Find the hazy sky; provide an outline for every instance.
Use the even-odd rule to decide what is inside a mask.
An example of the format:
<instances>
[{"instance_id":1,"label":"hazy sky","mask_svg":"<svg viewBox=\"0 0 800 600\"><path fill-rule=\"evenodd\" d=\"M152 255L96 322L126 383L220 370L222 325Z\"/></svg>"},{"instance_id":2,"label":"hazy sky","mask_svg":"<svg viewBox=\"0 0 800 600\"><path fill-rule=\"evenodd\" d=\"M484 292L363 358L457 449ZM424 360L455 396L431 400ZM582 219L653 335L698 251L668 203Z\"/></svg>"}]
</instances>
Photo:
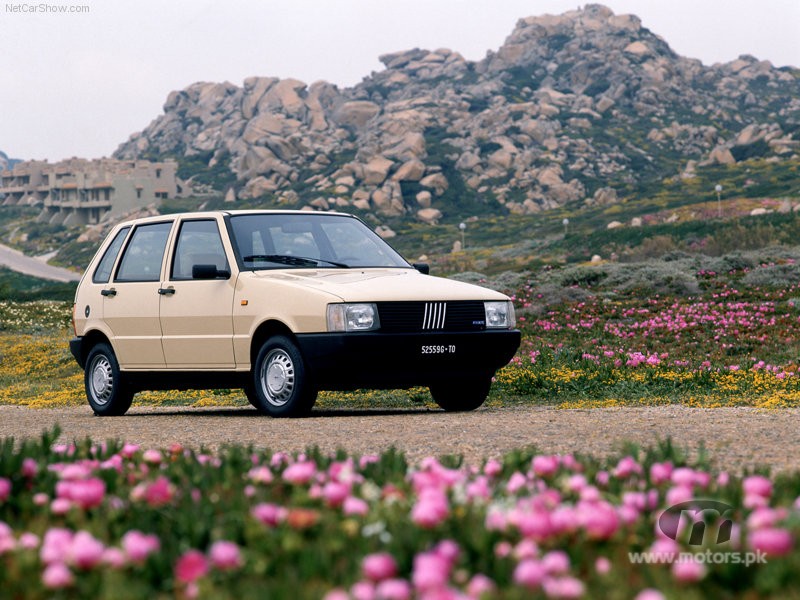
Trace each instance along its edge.
<instances>
[{"instance_id":1,"label":"hazy sky","mask_svg":"<svg viewBox=\"0 0 800 600\"><path fill-rule=\"evenodd\" d=\"M168 93L197 81L229 81L240 86L248 75L293 77L309 83L322 79L347 87L382 67L378 55L413 48L452 48L471 61L483 58L488 50L496 50L511 32L518 18L543 14L558 14L579 7L576 1L553 0L199 0L0 0L0 63L3 83L0 89L0 149L15 158L57 160L73 156L92 158L110 155L118 145L159 115ZM730 61L745 53L770 61L776 66L800 66L800 0L605 0L616 14L636 13L647 28L664 38L677 53L709 63Z\"/></svg>"}]
</instances>

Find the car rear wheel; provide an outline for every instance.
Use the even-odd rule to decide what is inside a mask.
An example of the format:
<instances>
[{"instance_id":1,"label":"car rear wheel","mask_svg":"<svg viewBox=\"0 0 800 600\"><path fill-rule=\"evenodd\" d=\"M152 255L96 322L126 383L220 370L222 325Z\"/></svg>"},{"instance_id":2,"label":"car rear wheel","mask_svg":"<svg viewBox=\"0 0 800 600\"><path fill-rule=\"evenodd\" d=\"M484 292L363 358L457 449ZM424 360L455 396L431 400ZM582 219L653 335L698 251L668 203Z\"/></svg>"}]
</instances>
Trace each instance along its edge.
<instances>
[{"instance_id":1,"label":"car rear wheel","mask_svg":"<svg viewBox=\"0 0 800 600\"><path fill-rule=\"evenodd\" d=\"M270 339L264 344L259 352L252 371L252 383L245 388L248 399L259 411L274 417L295 417L307 415L311 410L316 400L317 391L307 379L305 366L301 353L292 340L284 336L277 336Z\"/></svg>"},{"instance_id":2,"label":"car rear wheel","mask_svg":"<svg viewBox=\"0 0 800 600\"><path fill-rule=\"evenodd\" d=\"M126 383L120 369L114 353L110 346L104 342L93 347L87 357L84 378L85 388L87 399L95 414L99 416L119 416L124 414L129 408L132 402L134 392Z\"/></svg>"},{"instance_id":3,"label":"car rear wheel","mask_svg":"<svg viewBox=\"0 0 800 600\"><path fill-rule=\"evenodd\" d=\"M491 376L472 378L456 382L437 384L430 387L431 393L435 402L443 409L448 412L463 412L475 410L483 404L488 395L491 385Z\"/></svg>"}]
</instances>

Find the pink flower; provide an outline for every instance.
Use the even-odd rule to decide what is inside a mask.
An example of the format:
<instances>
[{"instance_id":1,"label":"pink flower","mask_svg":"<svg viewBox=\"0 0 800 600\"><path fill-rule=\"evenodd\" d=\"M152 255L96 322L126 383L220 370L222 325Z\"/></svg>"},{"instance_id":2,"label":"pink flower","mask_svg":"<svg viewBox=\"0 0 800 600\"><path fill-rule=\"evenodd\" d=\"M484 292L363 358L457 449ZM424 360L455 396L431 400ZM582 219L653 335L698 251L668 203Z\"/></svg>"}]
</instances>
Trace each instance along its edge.
<instances>
[{"instance_id":1,"label":"pink flower","mask_svg":"<svg viewBox=\"0 0 800 600\"><path fill-rule=\"evenodd\" d=\"M510 494L515 494L519 491L524 488L527 482L527 478L521 473L517 471L511 475L506 485L506 491Z\"/></svg>"},{"instance_id":2,"label":"pink flower","mask_svg":"<svg viewBox=\"0 0 800 600\"><path fill-rule=\"evenodd\" d=\"M286 468L282 475L283 480L296 485L308 484L317 473L317 468L314 462L308 461L304 461L295 463Z\"/></svg>"},{"instance_id":3,"label":"pink flower","mask_svg":"<svg viewBox=\"0 0 800 600\"><path fill-rule=\"evenodd\" d=\"M758 475L754 475L745 478L742 483L745 496L759 496L763 498L769 498L772 494L773 487L771 481L766 477Z\"/></svg>"},{"instance_id":4,"label":"pink flower","mask_svg":"<svg viewBox=\"0 0 800 600\"><path fill-rule=\"evenodd\" d=\"M354 600L375 600L376 596L375 587L373 583L365 581L356 582L351 588L350 593Z\"/></svg>"},{"instance_id":5,"label":"pink flower","mask_svg":"<svg viewBox=\"0 0 800 600\"><path fill-rule=\"evenodd\" d=\"M553 475L559 469L559 457L554 455L536 455L532 461L532 467L535 474L541 477L545 477Z\"/></svg>"},{"instance_id":6,"label":"pink flower","mask_svg":"<svg viewBox=\"0 0 800 600\"><path fill-rule=\"evenodd\" d=\"M135 563L143 563L149 555L160 549L160 542L157 536L152 534L145 534L137 530L130 530L122 537L121 544L123 549L129 560Z\"/></svg>"},{"instance_id":7,"label":"pink flower","mask_svg":"<svg viewBox=\"0 0 800 600\"><path fill-rule=\"evenodd\" d=\"M626 479L635 474L642 474L642 466L631 456L624 456L617 464L613 471L614 476L619 479Z\"/></svg>"},{"instance_id":8,"label":"pink flower","mask_svg":"<svg viewBox=\"0 0 800 600\"><path fill-rule=\"evenodd\" d=\"M50 589L60 589L69 587L74 583L74 578L71 572L64 563L54 563L48 565L44 570L42 576L42 582L44 586Z\"/></svg>"},{"instance_id":9,"label":"pink flower","mask_svg":"<svg viewBox=\"0 0 800 600\"><path fill-rule=\"evenodd\" d=\"M366 501L362 499L350 496L344 500L342 507L344 515L350 516L354 515L363 516L369 512L369 507Z\"/></svg>"},{"instance_id":10,"label":"pink flower","mask_svg":"<svg viewBox=\"0 0 800 600\"><path fill-rule=\"evenodd\" d=\"M449 513L449 505L446 495L441 490L431 488L423 491L412 509L411 518L414 523L423 528L433 528L446 519Z\"/></svg>"},{"instance_id":11,"label":"pink flower","mask_svg":"<svg viewBox=\"0 0 800 600\"><path fill-rule=\"evenodd\" d=\"M409 600L411 597L411 588L408 582L402 579L388 579L380 582L375 589L376 597L382 600Z\"/></svg>"},{"instance_id":12,"label":"pink flower","mask_svg":"<svg viewBox=\"0 0 800 600\"><path fill-rule=\"evenodd\" d=\"M51 502L50 509L53 514L58 515L63 515L69 512L72 506L72 502L65 498L57 498Z\"/></svg>"},{"instance_id":13,"label":"pink flower","mask_svg":"<svg viewBox=\"0 0 800 600\"><path fill-rule=\"evenodd\" d=\"M258 466L260 467L255 467L249 471L248 476L251 480L257 483L267 484L272 482L274 478L271 470L266 466Z\"/></svg>"},{"instance_id":14,"label":"pink flower","mask_svg":"<svg viewBox=\"0 0 800 600\"><path fill-rule=\"evenodd\" d=\"M40 559L44 564L49 565L59 563L66 563L68 559L72 544L73 535L72 531L62 528L51 528L45 533L40 552Z\"/></svg>"},{"instance_id":15,"label":"pink flower","mask_svg":"<svg viewBox=\"0 0 800 600\"><path fill-rule=\"evenodd\" d=\"M84 509L94 508L101 505L105 496L106 488L104 481L98 478L87 478L89 479L60 481L56 485L56 494L58 498L70 500L79 506Z\"/></svg>"},{"instance_id":16,"label":"pink flower","mask_svg":"<svg viewBox=\"0 0 800 600\"><path fill-rule=\"evenodd\" d=\"M113 548L106 548L106 549L103 555L102 562L114 569L122 569L127 563L127 559L125 553L118 548Z\"/></svg>"},{"instance_id":17,"label":"pink flower","mask_svg":"<svg viewBox=\"0 0 800 600\"><path fill-rule=\"evenodd\" d=\"M378 582L396 576L398 571L396 561L389 553L375 553L365 557L362 562L362 574L368 579L374 582Z\"/></svg>"},{"instance_id":18,"label":"pink flower","mask_svg":"<svg viewBox=\"0 0 800 600\"><path fill-rule=\"evenodd\" d=\"M145 462L154 465L158 465L163 461L163 457L160 451L155 449L149 449L144 451L142 458Z\"/></svg>"},{"instance_id":19,"label":"pink flower","mask_svg":"<svg viewBox=\"0 0 800 600\"><path fill-rule=\"evenodd\" d=\"M666 600L664 594L659 591L652 588L648 588L639 592L633 600Z\"/></svg>"},{"instance_id":20,"label":"pink flower","mask_svg":"<svg viewBox=\"0 0 800 600\"><path fill-rule=\"evenodd\" d=\"M324 486L322 490L322 496L328 506L335 507L341 506L350 493L350 486L336 481L329 481Z\"/></svg>"},{"instance_id":21,"label":"pink flower","mask_svg":"<svg viewBox=\"0 0 800 600\"><path fill-rule=\"evenodd\" d=\"M280 523L286 519L287 513L287 509L278 505L267 503L261 503L251 508L251 515L263 524L271 527L275 527Z\"/></svg>"},{"instance_id":22,"label":"pink flower","mask_svg":"<svg viewBox=\"0 0 800 600\"><path fill-rule=\"evenodd\" d=\"M546 577L543 582L543 587L545 594L548 598L573 599L583 596L585 592L585 586L580 580L574 577L566 576L555 578Z\"/></svg>"},{"instance_id":23,"label":"pink flower","mask_svg":"<svg viewBox=\"0 0 800 600\"><path fill-rule=\"evenodd\" d=\"M502 473L502 463L495 459L491 459L485 464L483 472L486 476L491 477L496 477Z\"/></svg>"},{"instance_id":24,"label":"pink flower","mask_svg":"<svg viewBox=\"0 0 800 600\"><path fill-rule=\"evenodd\" d=\"M21 548L31 550L35 549L39 546L40 542L40 538L35 534L30 532L26 532L21 534L19 538L19 544Z\"/></svg>"},{"instance_id":25,"label":"pink flower","mask_svg":"<svg viewBox=\"0 0 800 600\"><path fill-rule=\"evenodd\" d=\"M418 554L414 559L412 579L415 588L420 591L424 592L439 589L446 586L450 576L451 564L447 559L432 552Z\"/></svg>"},{"instance_id":26,"label":"pink flower","mask_svg":"<svg viewBox=\"0 0 800 600\"><path fill-rule=\"evenodd\" d=\"M213 566L216 568L224 571L229 570L234 570L242 566L242 560L240 550L237 544L233 542L220 540L213 543L209 551L209 557Z\"/></svg>"},{"instance_id":27,"label":"pink flower","mask_svg":"<svg viewBox=\"0 0 800 600\"><path fill-rule=\"evenodd\" d=\"M97 565L102 561L105 547L101 542L92 536L89 532L83 531L78 531L73 538L70 551L70 561L74 566L85 570L90 569Z\"/></svg>"},{"instance_id":28,"label":"pink flower","mask_svg":"<svg viewBox=\"0 0 800 600\"><path fill-rule=\"evenodd\" d=\"M494 581L480 572L472 577L468 584L466 589L468 597L475 599L489 597L492 595L496 588Z\"/></svg>"},{"instance_id":29,"label":"pink flower","mask_svg":"<svg viewBox=\"0 0 800 600\"><path fill-rule=\"evenodd\" d=\"M545 568L540 561L533 559L527 559L520 562L516 567L513 573L513 579L516 584L531 589L535 589L540 587L547 573Z\"/></svg>"},{"instance_id":30,"label":"pink flower","mask_svg":"<svg viewBox=\"0 0 800 600\"><path fill-rule=\"evenodd\" d=\"M160 507L170 503L174 497L176 492L176 488L165 476L161 475L156 480L145 487L144 494L144 499L149 506L154 507Z\"/></svg>"},{"instance_id":31,"label":"pink flower","mask_svg":"<svg viewBox=\"0 0 800 600\"><path fill-rule=\"evenodd\" d=\"M178 582L184 584L190 584L201 578L208 572L209 566L205 556L199 550L191 549L183 554L178 560L175 566L175 577Z\"/></svg>"},{"instance_id":32,"label":"pink flower","mask_svg":"<svg viewBox=\"0 0 800 600\"><path fill-rule=\"evenodd\" d=\"M558 550L554 550L549 552L542 557L541 562L548 574L564 574L568 572L570 565L570 561L568 556L564 551Z\"/></svg>"},{"instance_id":33,"label":"pink flower","mask_svg":"<svg viewBox=\"0 0 800 600\"><path fill-rule=\"evenodd\" d=\"M586 504L580 506L581 514L581 522L589 537L593 539L607 539L613 536L619 526L619 519L613 506L605 502Z\"/></svg>"},{"instance_id":34,"label":"pink flower","mask_svg":"<svg viewBox=\"0 0 800 600\"><path fill-rule=\"evenodd\" d=\"M607 558L601 556L596 559L594 567L596 572L601 575L606 575L611 571L612 565L611 561Z\"/></svg>"},{"instance_id":35,"label":"pink flower","mask_svg":"<svg viewBox=\"0 0 800 600\"><path fill-rule=\"evenodd\" d=\"M650 469L650 478L653 485L659 485L670 480L673 468L672 462L666 462L664 463L654 463Z\"/></svg>"},{"instance_id":36,"label":"pink flower","mask_svg":"<svg viewBox=\"0 0 800 600\"><path fill-rule=\"evenodd\" d=\"M120 452L120 453L124 458L129 459L133 458L134 455L139 451L140 447L139 445L129 443L125 443L123 447Z\"/></svg>"},{"instance_id":37,"label":"pink flower","mask_svg":"<svg viewBox=\"0 0 800 600\"><path fill-rule=\"evenodd\" d=\"M688 560L680 560L673 563L671 569L672 573L676 580L682 583L693 583L699 581L705 577L706 573L706 568L704 564L692 558Z\"/></svg>"},{"instance_id":38,"label":"pink flower","mask_svg":"<svg viewBox=\"0 0 800 600\"><path fill-rule=\"evenodd\" d=\"M0 502L5 502L10 495L12 489L10 480L6 478L0 478Z\"/></svg>"},{"instance_id":39,"label":"pink flower","mask_svg":"<svg viewBox=\"0 0 800 600\"><path fill-rule=\"evenodd\" d=\"M23 460L21 471L23 477L30 479L34 478L37 474L39 469L38 464L33 458L28 457Z\"/></svg>"},{"instance_id":40,"label":"pink flower","mask_svg":"<svg viewBox=\"0 0 800 600\"><path fill-rule=\"evenodd\" d=\"M785 529L779 528L764 528L749 533L748 540L750 546L753 550L763 552L770 556L782 556L791 552L793 544L793 540L790 532Z\"/></svg>"},{"instance_id":41,"label":"pink flower","mask_svg":"<svg viewBox=\"0 0 800 600\"><path fill-rule=\"evenodd\" d=\"M328 592L323 596L323 600L350 600L350 595L345 591L341 589L335 589Z\"/></svg>"}]
</instances>

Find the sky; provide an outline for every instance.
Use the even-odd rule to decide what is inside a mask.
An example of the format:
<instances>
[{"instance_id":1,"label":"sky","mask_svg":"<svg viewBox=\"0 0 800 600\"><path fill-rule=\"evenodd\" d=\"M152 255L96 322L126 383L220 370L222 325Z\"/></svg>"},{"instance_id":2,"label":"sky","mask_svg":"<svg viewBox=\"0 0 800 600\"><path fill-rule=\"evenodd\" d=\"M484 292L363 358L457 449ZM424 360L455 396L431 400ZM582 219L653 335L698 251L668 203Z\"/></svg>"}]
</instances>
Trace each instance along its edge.
<instances>
[{"instance_id":1,"label":"sky","mask_svg":"<svg viewBox=\"0 0 800 600\"><path fill-rule=\"evenodd\" d=\"M575 0L49 0L0 0L0 148L13 158L59 160L71 157L98 158L109 155L133 133L140 131L161 114L168 93L198 81L231 82L239 86L248 76L292 77L310 83L322 79L346 88L383 67L377 58L382 54L414 48L451 48L470 60L479 60L502 44L521 17L545 14L559 14L579 7ZM779 66L800 66L800 0L604 0L616 14L637 14L648 29L665 39L676 53L710 64L730 61L745 53Z\"/></svg>"}]
</instances>

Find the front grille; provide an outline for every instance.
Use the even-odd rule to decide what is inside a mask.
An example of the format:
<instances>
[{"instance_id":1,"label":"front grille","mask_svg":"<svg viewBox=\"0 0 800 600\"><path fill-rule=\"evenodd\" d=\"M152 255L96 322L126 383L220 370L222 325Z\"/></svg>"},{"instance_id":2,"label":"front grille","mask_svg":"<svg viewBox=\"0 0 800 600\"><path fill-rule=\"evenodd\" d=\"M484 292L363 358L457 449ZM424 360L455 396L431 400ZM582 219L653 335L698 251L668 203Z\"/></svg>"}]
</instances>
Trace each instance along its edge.
<instances>
[{"instance_id":1,"label":"front grille","mask_svg":"<svg viewBox=\"0 0 800 600\"><path fill-rule=\"evenodd\" d=\"M446 331L477 331L485 329L485 316L484 303L480 301L454 301L442 302L382 302L377 304L381 328L385 332Z\"/></svg>"}]
</instances>

